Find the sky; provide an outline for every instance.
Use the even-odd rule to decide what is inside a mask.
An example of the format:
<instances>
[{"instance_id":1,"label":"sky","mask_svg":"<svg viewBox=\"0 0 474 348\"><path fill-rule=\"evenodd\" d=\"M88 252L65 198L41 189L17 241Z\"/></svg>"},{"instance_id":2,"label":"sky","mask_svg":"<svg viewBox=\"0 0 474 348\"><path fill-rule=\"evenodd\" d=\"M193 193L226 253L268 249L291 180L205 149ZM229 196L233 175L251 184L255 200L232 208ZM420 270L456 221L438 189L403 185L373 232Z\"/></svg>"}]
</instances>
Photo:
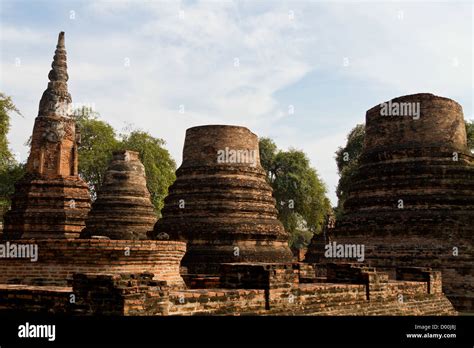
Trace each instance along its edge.
<instances>
[{"instance_id":1,"label":"sky","mask_svg":"<svg viewBox=\"0 0 474 348\"><path fill-rule=\"evenodd\" d=\"M49 72L59 31L65 31L70 91L75 106L90 106L120 132L132 127L144 130L166 141L166 147L179 166L182 158L185 130L194 126L208 124L226 124L246 126L259 136L272 138L280 149L303 149L326 186L333 206L338 202L335 192L338 180L334 151L345 144L348 132L356 125L365 121L365 111L376 105L402 95L425 92L451 98L463 105L465 119L474 119L473 57L474 7L473 2L439 1L402 2L388 1L197 1L120 1L102 0L88 1L50 0L26 1L0 0L0 91L12 97L23 116L13 115L9 137L11 148L19 161L26 161L29 149L24 145L32 131L40 98L47 85Z\"/></svg>"}]
</instances>

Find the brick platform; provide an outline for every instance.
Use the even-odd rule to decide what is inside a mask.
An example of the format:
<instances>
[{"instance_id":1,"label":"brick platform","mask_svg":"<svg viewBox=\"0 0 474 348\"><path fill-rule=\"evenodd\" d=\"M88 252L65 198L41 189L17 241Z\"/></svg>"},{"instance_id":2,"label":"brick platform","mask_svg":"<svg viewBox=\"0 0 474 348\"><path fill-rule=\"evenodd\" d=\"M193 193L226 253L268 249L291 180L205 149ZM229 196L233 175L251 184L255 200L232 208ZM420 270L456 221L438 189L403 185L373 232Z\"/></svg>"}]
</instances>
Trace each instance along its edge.
<instances>
[{"instance_id":1,"label":"brick platform","mask_svg":"<svg viewBox=\"0 0 474 348\"><path fill-rule=\"evenodd\" d=\"M297 269L290 264L229 264L222 266L225 270L221 288L209 289L171 290L165 282L154 280L151 273L131 274L90 273L73 275L72 288L42 287L28 287L5 285L0 285L0 312L21 309L34 312L43 312L48 311L78 315L220 315L457 315L451 304L441 292L441 280L440 273L425 269L406 268L398 270L400 281L388 281L387 274L351 265L330 265L329 275L343 275L344 283L331 283L299 284ZM72 293L75 297L74 303L69 302Z\"/></svg>"},{"instance_id":2,"label":"brick platform","mask_svg":"<svg viewBox=\"0 0 474 348\"><path fill-rule=\"evenodd\" d=\"M32 262L26 259L0 259L0 283L40 285L56 285L63 286L71 284L73 273L82 272L100 272L115 273L132 272L136 273L145 272L151 272L160 280L167 281L169 286L178 288L184 287L184 283L179 273L179 265L186 249L185 243L174 241L158 241L76 239L72 240L32 240L10 241L10 243L29 243L38 245L38 262Z\"/></svg>"}]
</instances>

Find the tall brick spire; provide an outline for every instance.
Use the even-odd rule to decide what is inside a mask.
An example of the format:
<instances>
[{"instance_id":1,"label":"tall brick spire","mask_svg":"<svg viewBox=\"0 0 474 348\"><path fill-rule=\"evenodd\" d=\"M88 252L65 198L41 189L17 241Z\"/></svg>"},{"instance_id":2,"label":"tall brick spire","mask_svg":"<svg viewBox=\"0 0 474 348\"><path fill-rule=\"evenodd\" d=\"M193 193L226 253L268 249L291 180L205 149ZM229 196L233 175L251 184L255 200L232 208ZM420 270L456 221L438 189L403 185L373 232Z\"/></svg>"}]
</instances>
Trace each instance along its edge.
<instances>
[{"instance_id":1,"label":"tall brick spire","mask_svg":"<svg viewBox=\"0 0 474 348\"><path fill-rule=\"evenodd\" d=\"M66 52L64 42L64 32L60 32L51 69L48 75L49 81L40 101L38 115L35 120L31 142L31 148L27 164L25 177L16 185L16 190L12 200L12 207L5 217L5 235L6 239L25 238L77 238L85 225L85 218L90 208L90 198L87 184L78 176L78 146L80 139L76 130L75 120L72 116L72 100L67 87L68 76L67 71Z\"/></svg>"},{"instance_id":2,"label":"tall brick spire","mask_svg":"<svg viewBox=\"0 0 474 348\"><path fill-rule=\"evenodd\" d=\"M77 143L75 121L71 119L72 111L71 107L72 99L68 91L67 83L68 79L67 68L67 60L65 47L64 32L60 32L52 64L52 68L48 75L49 80L47 88L44 92L40 101L38 115L35 122L32 139L32 145L28 162L28 168L29 172L38 174L49 177L56 176L77 176Z\"/></svg>"}]
</instances>

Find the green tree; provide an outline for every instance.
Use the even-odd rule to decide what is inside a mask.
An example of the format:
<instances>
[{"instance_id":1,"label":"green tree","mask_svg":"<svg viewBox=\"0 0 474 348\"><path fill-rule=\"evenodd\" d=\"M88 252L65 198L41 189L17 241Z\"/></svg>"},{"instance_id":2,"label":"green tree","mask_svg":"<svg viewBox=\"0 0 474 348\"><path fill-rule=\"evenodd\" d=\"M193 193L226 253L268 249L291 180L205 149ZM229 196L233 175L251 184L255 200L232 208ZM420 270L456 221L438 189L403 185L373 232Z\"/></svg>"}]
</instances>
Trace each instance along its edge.
<instances>
[{"instance_id":1,"label":"green tree","mask_svg":"<svg viewBox=\"0 0 474 348\"><path fill-rule=\"evenodd\" d=\"M365 124L358 124L348 134L346 143L344 147L339 147L336 153L336 163L338 168L338 172L340 176L336 192L338 199L338 204L336 210L336 219L340 217L343 212L343 205L347 197L348 191L349 188L359 165L359 158L363 150L365 134Z\"/></svg>"},{"instance_id":2,"label":"green tree","mask_svg":"<svg viewBox=\"0 0 474 348\"><path fill-rule=\"evenodd\" d=\"M470 152L474 152L474 120L470 120L469 122L467 119L465 123L466 127L467 138L468 148L472 151Z\"/></svg>"},{"instance_id":3,"label":"green tree","mask_svg":"<svg viewBox=\"0 0 474 348\"><path fill-rule=\"evenodd\" d=\"M3 215L9 208L11 204L11 198L14 192L15 188L15 184L25 173L25 165L20 163L12 162L11 164L0 169L0 220L3 220Z\"/></svg>"},{"instance_id":4,"label":"green tree","mask_svg":"<svg viewBox=\"0 0 474 348\"><path fill-rule=\"evenodd\" d=\"M176 165L169 153L164 147L165 143L162 139L156 138L145 132L138 130L133 130L128 134L117 134L113 127L99 118L99 114L88 108L82 108L74 111L78 128L81 132L81 143L79 147L79 174L88 183L91 190L92 197L95 198L96 194L100 188L114 150L131 150L139 152L140 159L144 165L147 178L147 185L155 209L158 214L163 206L163 202L168 192L168 187L174 182Z\"/></svg>"},{"instance_id":5,"label":"green tree","mask_svg":"<svg viewBox=\"0 0 474 348\"><path fill-rule=\"evenodd\" d=\"M286 151L280 151L270 138L261 138L259 142L261 163L267 174L267 180L273 189L273 193L277 203L278 217L290 235L290 246L300 248L309 244L313 234L321 231L325 216L330 209L330 202L326 195L326 187L319 177L316 170L310 166L309 160L304 152L293 149Z\"/></svg>"},{"instance_id":6,"label":"green tree","mask_svg":"<svg viewBox=\"0 0 474 348\"><path fill-rule=\"evenodd\" d=\"M119 149L120 143L117 139L115 131L109 124L99 119L99 114L86 107L83 107L74 111L77 129L81 132L81 142L78 147L79 157L79 174L89 185L92 197L95 198L98 190L99 190L104 178L104 176L112 156L113 151Z\"/></svg>"},{"instance_id":7,"label":"green tree","mask_svg":"<svg viewBox=\"0 0 474 348\"><path fill-rule=\"evenodd\" d=\"M160 212L164 204L164 199L168 194L168 188L175 180L176 163L171 157L168 151L164 147L166 141L152 136L146 132L138 130L134 130L129 135L122 135L120 147L123 149L131 150L139 152L140 159L145 167L147 178L147 185L151 195L151 199L157 212Z\"/></svg>"},{"instance_id":8,"label":"green tree","mask_svg":"<svg viewBox=\"0 0 474 348\"><path fill-rule=\"evenodd\" d=\"M7 136L10 129L10 114L15 113L21 116L21 114L12 101L11 97L7 96L0 92L0 170L10 165L10 164L15 161L9 148L9 144Z\"/></svg>"},{"instance_id":9,"label":"green tree","mask_svg":"<svg viewBox=\"0 0 474 348\"><path fill-rule=\"evenodd\" d=\"M9 208L11 203L10 200L11 196L14 192L14 183L24 175L24 165L16 162L9 148L9 144L7 136L10 128L10 116L12 113L21 114L14 104L11 98L0 92L0 220L3 220L3 215Z\"/></svg>"},{"instance_id":10,"label":"green tree","mask_svg":"<svg viewBox=\"0 0 474 348\"><path fill-rule=\"evenodd\" d=\"M262 166L266 172L267 176L267 180L271 183L274 181L274 177L272 177L275 171L274 165L275 163L275 158L278 151L277 147L273 140L269 138L260 138L259 143L259 147L260 161Z\"/></svg>"}]
</instances>

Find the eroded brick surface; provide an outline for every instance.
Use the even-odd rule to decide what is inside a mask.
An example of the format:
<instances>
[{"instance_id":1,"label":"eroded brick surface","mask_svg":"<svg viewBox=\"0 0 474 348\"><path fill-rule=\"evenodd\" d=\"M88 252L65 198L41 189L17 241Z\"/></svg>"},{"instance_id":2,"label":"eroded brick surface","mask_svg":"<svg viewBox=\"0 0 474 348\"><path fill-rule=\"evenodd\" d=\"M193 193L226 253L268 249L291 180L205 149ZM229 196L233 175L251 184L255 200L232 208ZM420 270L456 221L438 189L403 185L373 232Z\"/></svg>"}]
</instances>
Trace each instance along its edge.
<instances>
[{"instance_id":1,"label":"eroded brick surface","mask_svg":"<svg viewBox=\"0 0 474 348\"><path fill-rule=\"evenodd\" d=\"M185 286L179 272L179 266L186 249L186 244L178 241L151 241L129 240L72 239L74 240L21 240L12 242L37 244L38 248L38 261L32 262L28 259L11 258L0 260L0 283L42 285L70 285L74 273L97 272L106 272L115 274L126 272L151 272L160 280L167 281L169 286L181 288Z\"/></svg>"},{"instance_id":2,"label":"eroded brick surface","mask_svg":"<svg viewBox=\"0 0 474 348\"><path fill-rule=\"evenodd\" d=\"M35 123L31 140L31 149L27 164L27 174L15 186L15 192L12 198L12 208L4 215L4 238L10 239L25 238L77 238L85 225L85 219L90 208L90 197L87 184L78 175L78 154L77 147L80 140L80 135L76 129L75 122L72 117L71 98L67 86L68 79L64 33L62 32L59 37L52 65L52 69L48 76L50 81L40 101L39 110Z\"/></svg>"},{"instance_id":3,"label":"eroded brick surface","mask_svg":"<svg viewBox=\"0 0 474 348\"><path fill-rule=\"evenodd\" d=\"M227 262L290 262L293 256L287 244L288 236L278 219L271 188L265 180L265 174L260 164L258 141L258 137L243 126L197 126L187 130L183 153L183 163L177 171L177 181L171 186L162 211L163 217L156 223L153 235L154 239L161 233L166 233L171 239L186 241L188 250L183 260L183 266L187 267L189 273L218 273L219 264ZM249 161L233 162L230 157L218 162L219 151L227 151L247 151Z\"/></svg>"},{"instance_id":4,"label":"eroded brick surface","mask_svg":"<svg viewBox=\"0 0 474 348\"><path fill-rule=\"evenodd\" d=\"M427 270L405 269L400 271L400 276L412 279L414 274L417 280L388 281L388 275L371 270L366 270L348 265L332 265L333 272L345 273L345 283L317 283L299 284L295 268L288 264L229 264L224 266L223 283L221 288L176 290L170 289L166 282L154 280L153 273L120 274L96 273L74 274L72 288L28 287L0 285L0 293L3 299L0 303L0 312L19 309L37 312L49 311L79 315L143 315L147 316L166 315L457 315L452 305L441 292L428 290L440 288L441 279L438 273ZM75 296L73 304L70 300L71 294Z\"/></svg>"},{"instance_id":5,"label":"eroded brick surface","mask_svg":"<svg viewBox=\"0 0 474 348\"><path fill-rule=\"evenodd\" d=\"M430 267L443 273L443 290L459 310L473 311L474 305L474 256L473 242L474 226L474 157L468 149L462 107L453 100L429 94L415 94L394 99L393 102L408 103L420 103L419 119L396 116L381 116L381 105L367 111L365 147L361 159L361 164L344 206L345 213L337 223L330 237L331 241L341 244L363 244L365 248L365 263L387 271L393 279L396 267L410 266ZM316 235L305 258L310 262L332 262L336 259L325 260L322 237Z\"/></svg>"},{"instance_id":6,"label":"eroded brick surface","mask_svg":"<svg viewBox=\"0 0 474 348\"><path fill-rule=\"evenodd\" d=\"M146 184L145 168L139 159L137 151L118 151L113 154L113 158L105 175L105 179L97 195L97 199L93 204L86 221L86 228L81 235L82 238L89 238L93 236L102 236L118 240L141 239L148 239L147 232L152 230L157 219Z\"/></svg>"}]
</instances>

